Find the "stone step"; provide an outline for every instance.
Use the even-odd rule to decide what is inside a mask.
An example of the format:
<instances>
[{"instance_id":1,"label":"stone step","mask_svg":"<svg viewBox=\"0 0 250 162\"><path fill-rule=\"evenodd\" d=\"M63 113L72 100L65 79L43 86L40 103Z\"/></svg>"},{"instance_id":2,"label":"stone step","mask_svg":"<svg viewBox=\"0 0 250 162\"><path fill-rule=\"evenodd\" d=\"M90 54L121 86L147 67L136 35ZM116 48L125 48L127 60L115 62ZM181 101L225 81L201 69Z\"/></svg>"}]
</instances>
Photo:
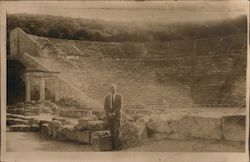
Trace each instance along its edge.
<instances>
[{"instance_id":1,"label":"stone step","mask_svg":"<svg viewBox=\"0 0 250 162\"><path fill-rule=\"evenodd\" d=\"M67 110L62 110L60 111L60 115L64 117L70 117L74 118L85 117L90 116L92 115L92 111L88 110L78 109L65 109Z\"/></svg>"},{"instance_id":2,"label":"stone step","mask_svg":"<svg viewBox=\"0 0 250 162\"><path fill-rule=\"evenodd\" d=\"M5 117L10 118L15 118L19 119L28 120L32 118L30 117L19 114L14 114L9 113L5 114L8 115Z\"/></svg>"},{"instance_id":3,"label":"stone step","mask_svg":"<svg viewBox=\"0 0 250 162\"><path fill-rule=\"evenodd\" d=\"M15 118L7 118L7 125L15 125L24 124L28 124L28 120L21 119Z\"/></svg>"},{"instance_id":4,"label":"stone step","mask_svg":"<svg viewBox=\"0 0 250 162\"><path fill-rule=\"evenodd\" d=\"M19 132L31 132L32 130L32 126L31 125L23 124L20 124L16 125L11 125L10 127L10 131Z\"/></svg>"}]
</instances>

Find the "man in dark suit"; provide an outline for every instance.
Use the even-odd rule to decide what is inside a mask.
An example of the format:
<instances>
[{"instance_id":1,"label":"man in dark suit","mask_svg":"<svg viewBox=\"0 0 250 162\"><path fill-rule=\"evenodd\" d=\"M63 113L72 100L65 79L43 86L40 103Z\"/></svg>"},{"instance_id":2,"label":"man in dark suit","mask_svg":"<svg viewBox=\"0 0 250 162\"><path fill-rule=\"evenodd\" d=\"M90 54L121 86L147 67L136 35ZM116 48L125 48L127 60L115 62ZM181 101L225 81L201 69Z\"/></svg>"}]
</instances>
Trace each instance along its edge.
<instances>
[{"instance_id":1,"label":"man in dark suit","mask_svg":"<svg viewBox=\"0 0 250 162\"><path fill-rule=\"evenodd\" d=\"M110 87L110 91L111 93L105 97L104 108L109 126L111 134L113 147L115 149L120 149L120 134L121 118L122 102L122 96L116 93L116 87L117 86L113 85Z\"/></svg>"}]
</instances>

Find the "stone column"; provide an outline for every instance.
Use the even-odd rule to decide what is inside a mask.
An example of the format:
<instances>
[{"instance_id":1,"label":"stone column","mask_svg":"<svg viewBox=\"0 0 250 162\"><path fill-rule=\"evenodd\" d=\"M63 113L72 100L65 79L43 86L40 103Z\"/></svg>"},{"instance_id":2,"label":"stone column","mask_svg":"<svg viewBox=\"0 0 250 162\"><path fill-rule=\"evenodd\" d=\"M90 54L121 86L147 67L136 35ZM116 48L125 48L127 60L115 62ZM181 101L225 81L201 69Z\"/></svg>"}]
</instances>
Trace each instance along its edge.
<instances>
[{"instance_id":1,"label":"stone column","mask_svg":"<svg viewBox=\"0 0 250 162\"><path fill-rule=\"evenodd\" d=\"M40 101L44 101L45 99L45 80L44 76L41 76L40 83Z\"/></svg>"},{"instance_id":2,"label":"stone column","mask_svg":"<svg viewBox=\"0 0 250 162\"><path fill-rule=\"evenodd\" d=\"M55 88L55 93L54 91L55 96L55 100L56 102L59 101L59 81L57 77L54 77L55 85L54 90Z\"/></svg>"},{"instance_id":3,"label":"stone column","mask_svg":"<svg viewBox=\"0 0 250 162\"><path fill-rule=\"evenodd\" d=\"M26 94L26 101L31 101L31 89L30 86L31 88L30 83L30 76L29 75L25 75L25 80Z\"/></svg>"}]
</instances>

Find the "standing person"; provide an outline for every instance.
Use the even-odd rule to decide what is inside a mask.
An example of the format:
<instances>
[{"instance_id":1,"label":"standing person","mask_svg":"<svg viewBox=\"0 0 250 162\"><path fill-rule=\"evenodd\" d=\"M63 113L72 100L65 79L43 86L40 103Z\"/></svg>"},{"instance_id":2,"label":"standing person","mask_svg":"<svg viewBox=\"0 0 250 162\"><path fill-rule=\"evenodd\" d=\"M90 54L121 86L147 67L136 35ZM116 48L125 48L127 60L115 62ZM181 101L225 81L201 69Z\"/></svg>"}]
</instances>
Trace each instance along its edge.
<instances>
[{"instance_id":1,"label":"standing person","mask_svg":"<svg viewBox=\"0 0 250 162\"><path fill-rule=\"evenodd\" d=\"M113 83L113 85L111 85L110 90L111 93L105 97L104 108L107 118L111 134L112 140L112 144L114 149L120 149L120 134L121 118L122 102L122 96L116 93L116 87Z\"/></svg>"}]
</instances>

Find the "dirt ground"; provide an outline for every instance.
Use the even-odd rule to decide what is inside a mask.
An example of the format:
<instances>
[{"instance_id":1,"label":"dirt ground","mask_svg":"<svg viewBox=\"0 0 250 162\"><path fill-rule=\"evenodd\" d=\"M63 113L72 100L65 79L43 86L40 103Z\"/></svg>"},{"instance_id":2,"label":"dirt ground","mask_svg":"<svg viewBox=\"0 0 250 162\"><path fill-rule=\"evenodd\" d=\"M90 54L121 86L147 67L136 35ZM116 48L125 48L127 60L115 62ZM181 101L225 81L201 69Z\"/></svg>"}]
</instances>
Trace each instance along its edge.
<instances>
[{"instance_id":1,"label":"dirt ground","mask_svg":"<svg viewBox=\"0 0 250 162\"><path fill-rule=\"evenodd\" d=\"M193 139L191 140L187 140L183 141L179 140L161 140L147 141L142 144L138 146L124 149L120 151L139 152L194 152L192 151L199 152L222 152L220 151L227 152L243 152L245 148L244 144L236 142L223 142L203 140ZM29 132L7 132L7 151L10 152L89 152L93 151L91 145L77 144L78 143L66 142L58 141L41 136L39 133Z\"/></svg>"}]
</instances>

